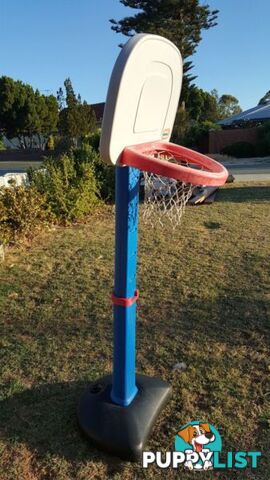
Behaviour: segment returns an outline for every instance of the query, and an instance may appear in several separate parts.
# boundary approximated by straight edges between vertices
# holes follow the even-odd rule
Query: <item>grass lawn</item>
[[[265,454],[257,471],[202,473],[203,478],[269,480],[270,463],[269,459],[270,435],[269,276],[270,182],[251,184],[231,184],[220,190],[217,201],[210,206],[188,207],[181,227],[172,235],[170,229],[162,230],[140,226],[138,281],[141,295],[138,307],[137,338],[137,371],[158,376],[170,382],[173,387],[173,397],[156,424],[147,446],[148,450],[173,450],[174,436],[181,426],[192,420],[200,419],[215,425],[221,432],[225,450],[260,450]],[[154,467],[143,470],[141,465],[122,462],[98,451],[81,436],[76,421],[76,404],[87,383],[112,370],[112,318],[110,296],[113,284],[114,223],[111,208],[106,207],[101,215],[85,225],[53,230],[39,236],[30,247],[15,247],[7,253],[5,264],[0,267],[0,315],[1,327],[0,480],[31,480],[150,479],[167,478],[194,479],[194,475],[185,471],[161,470]],[[173,366],[182,360],[188,365],[185,371],[173,370]]]

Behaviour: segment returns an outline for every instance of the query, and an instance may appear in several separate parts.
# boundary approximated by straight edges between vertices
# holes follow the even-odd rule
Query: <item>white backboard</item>
[[[102,125],[102,130],[100,144],[100,151],[102,159],[108,163],[116,164],[119,159],[124,147],[159,140],[169,141],[173,126],[180,96],[182,81],[182,60],[180,52],[174,44],[165,38],[150,34],[138,34],[131,38],[121,50],[114,67],[111,77],[107,95]]]

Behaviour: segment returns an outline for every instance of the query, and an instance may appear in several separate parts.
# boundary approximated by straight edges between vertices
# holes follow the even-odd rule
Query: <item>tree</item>
[[[19,81],[15,81],[9,77],[4,76],[0,78],[0,118],[1,132],[10,140],[16,137],[19,139],[21,148],[33,147],[36,143],[41,148],[45,147],[48,136],[56,131],[58,119],[58,110],[57,101],[55,97],[51,95],[47,97],[40,94],[38,90],[34,91],[32,87]]]
[[[212,90],[211,92],[204,92],[204,107],[200,120],[203,121],[216,122],[221,119],[220,118],[220,114],[218,102],[218,95],[216,90]]]
[[[186,99],[186,93],[190,84],[196,77],[190,75],[190,71],[193,67],[192,62],[187,59],[195,53],[198,45],[201,40],[201,30],[207,30],[216,25],[218,10],[210,10],[209,5],[200,5],[199,0],[119,0],[123,5],[140,11],[133,16],[129,16],[117,21],[111,18],[112,30],[130,37],[137,33],[151,33],[163,36],[174,42],[181,52],[184,62],[184,78],[182,94],[182,98]]]
[[[64,81],[65,93],[65,97],[62,90],[61,87],[57,93],[58,103],[62,103],[65,107],[60,111],[59,124],[59,130],[62,135],[76,139],[80,135],[79,128],[79,114],[78,109],[79,101],[75,94],[70,78],[68,78]]]
[[[209,92],[205,91],[193,85],[188,92],[186,104],[186,108],[192,121],[201,122],[207,121],[216,122],[221,119],[226,118],[239,113],[242,111],[237,98],[229,94],[223,94],[220,98],[216,89]]]
[[[216,90],[210,91],[212,92],[207,92],[193,85],[188,92],[186,104],[186,108],[192,121],[199,122],[207,121],[214,122],[218,121],[220,116],[218,102],[218,95]]]
[[[242,112],[238,99],[232,95],[228,94],[223,94],[220,98],[218,104],[219,105],[220,119],[227,118]]]
[[[64,109],[66,104],[64,92],[62,88],[61,86],[57,92],[57,99],[59,111],[63,110]]]
[[[54,95],[51,95],[47,96],[43,96],[43,98],[45,102],[45,106],[43,120],[43,135],[47,138],[53,133],[57,131],[58,122],[59,116],[57,101]]]
[[[190,127],[185,138],[185,145],[191,148],[199,149],[200,150],[202,148],[206,138],[208,137],[209,131],[216,131],[221,130],[221,127],[215,123],[207,120],[200,123],[196,123]]]
[[[183,102],[177,113],[174,126],[173,137],[173,141],[200,149],[204,140],[210,130],[220,129],[216,122],[222,118],[224,118],[224,115],[228,116],[240,111],[239,103],[237,99],[231,95],[223,95],[219,98],[217,90],[212,90],[211,92],[207,92],[195,86],[189,88],[186,102]]]
[[[258,104],[259,105],[264,105],[270,102],[270,90],[268,91],[267,91],[265,95],[261,98]]]
[[[183,102],[179,107],[177,111],[173,129],[171,141],[175,143],[181,144],[185,144],[185,138],[190,126],[190,118],[188,112],[185,107],[184,102]]]
[[[70,78],[67,78],[64,83],[65,91],[65,95],[61,87],[57,93],[58,106],[60,107],[59,124],[59,130],[62,135],[72,139],[75,145],[77,145],[78,139],[88,135],[95,131],[96,127],[96,120],[94,110],[85,101],[82,103],[80,94],[76,96]]]

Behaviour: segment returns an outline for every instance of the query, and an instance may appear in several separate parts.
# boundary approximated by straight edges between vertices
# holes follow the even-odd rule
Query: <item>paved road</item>
[[[26,161],[12,162],[2,162],[1,160],[0,165],[0,176],[1,176],[7,173],[17,173],[26,172],[29,167],[36,167],[40,166],[42,162],[35,161],[33,162]]]
[[[270,162],[266,162],[268,163],[246,164],[244,165],[235,163],[235,164],[228,165],[226,166],[230,173],[234,176],[236,181],[259,181],[270,180]]]
[[[250,161],[245,163],[244,165],[240,163],[227,164],[226,166],[228,170],[232,173],[236,181],[258,181],[270,180],[270,161],[264,162],[254,162]],[[24,162],[0,162],[0,176],[10,172],[14,173],[19,172],[25,172],[30,166],[37,167],[41,165],[41,162]]]

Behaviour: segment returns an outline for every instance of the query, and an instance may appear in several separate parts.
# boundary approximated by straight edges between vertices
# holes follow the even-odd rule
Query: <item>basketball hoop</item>
[[[131,38],[121,50],[112,72],[106,100],[100,144],[100,152],[103,162],[114,165],[116,170],[115,207],[115,267],[113,295],[114,329],[113,370],[112,375],[103,376],[87,389],[81,398],[78,409],[79,424],[86,435],[103,449],[128,460],[139,460],[155,420],[170,397],[171,386],[162,380],[136,373],[136,304],[139,294],[136,283],[139,195],[140,179],[144,171],[145,199],[144,219],[156,226],[154,213],[158,215],[160,224],[169,217],[174,228],[179,224],[187,202],[196,185],[221,185],[226,182],[227,172],[224,167],[211,159],[191,150],[169,143],[181,92],[183,65],[181,54],[175,45],[166,38],[149,34],[138,34]]]
[[[224,184],[227,178],[228,173],[224,166],[214,160],[197,152],[175,144],[167,142],[153,142],[137,145],[125,148],[121,157],[120,164],[135,167],[143,171],[144,179],[144,202],[143,219],[148,223],[154,227],[158,222],[163,226],[166,220],[170,221],[174,229],[180,224],[187,203],[190,198],[195,187],[203,185],[208,186],[219,186]]]

